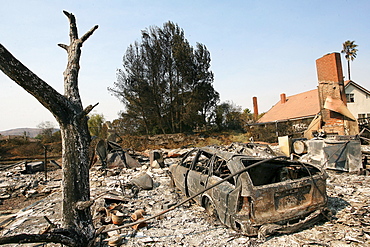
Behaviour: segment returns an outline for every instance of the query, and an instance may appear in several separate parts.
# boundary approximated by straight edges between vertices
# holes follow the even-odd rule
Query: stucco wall
[[[345,93],[348,94],[354,94],[354,101],[356,102],[351,103],[347,103],[347,107],[356,118],[358,118],[358,114],[368,114],[367,117],[370,117],[370,95],[366,96],[368,95],[366,93],[351,85],[347,85],[349,86],[345,88]]]

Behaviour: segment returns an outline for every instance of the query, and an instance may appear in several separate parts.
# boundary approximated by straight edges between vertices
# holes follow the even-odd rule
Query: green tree
[[[104,115],[102,114],[91,114],[90,116],[89,114],[88,126],[90,133],[91,136],[95,136],[98,137],[103,138],[103,125],[105,121]]]
[[[254,115],[249,108],[245,108],[241,114],[242,121],[244,125],[247,124],[253,123],[254,121]]]
[[[345,57],[347,61],[348,77],[349,80],[351,80],[350,67],[350,61],[352,61],[356,58],[358,49],[355,49],[359,46],[354,43],[356,41],[352,41],[348,40],[343,43],[343,48],[341,52],[341,53],[345,54]]]
[[[209,116],[219,99],[219,94],[213,89],[213,74],[210,68],[210,54],[205,45],[197,43],[196,48],[192,47],[185,37],[184,32],[178,25],[168,21],[162,28],[156,26],[143,30],[141,42],[136,42],[129,46],[123,58],[123,69],[117,70],[117,82],[109,90],[124,103],[126,110],[121,114],[125,122],[130,123],[134,131],[147,134],[172,133],[187,131],[206,126],[209,121]]]
[[[217,106],[215,110],[216,114],[215,115],[215,123],[219,131],[220,130],[242,130],[243,128],[243,120],[241,106],[236,105],[236,104],[231,101],[227,101],[217,105]]]

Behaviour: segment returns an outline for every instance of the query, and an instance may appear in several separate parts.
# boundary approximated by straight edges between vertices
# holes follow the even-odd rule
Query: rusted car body
[[[185,155],[181,162],[170,166],[170,173],[174,183],[187,197],[193,196],[229,176],[229,179],[197,196],[193,199],[206,209],[207,213],[215,215],[224,224],[247,235],[251,236],[259,234],[262,228],[268,234],[276,232],[285,233],[292,232],[317,220],[321,217],[326,208],[327,201],[326,188],[326,173],[321,169],[306,163],[277,159],[254,166],[252,165],[264,159],[252,156],[222,151],[207,147],[194,149]],[[242,170],[251,165],[247,171],[235,176],[230,175]]]

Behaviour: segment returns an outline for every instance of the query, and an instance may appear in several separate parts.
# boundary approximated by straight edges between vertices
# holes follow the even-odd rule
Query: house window
[[[366,118],[366,114],[358,114],[358,119],[365,118]]]
[[[354,94],[352,93],[348,94],[346,94],[347,102],[347,103],[351,103],[355,102],[354,99]]]

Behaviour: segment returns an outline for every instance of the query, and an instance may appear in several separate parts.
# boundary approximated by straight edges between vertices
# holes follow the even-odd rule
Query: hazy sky
[[[254,0],[209,0],[203,1],[151,0],[73,1],[1,0],[0,17],[0,42],[17,58],[42,79],[63,94],[63,72],[66,66],[67,56],[66,51],[56,45],[60,43],[69,44],[69,22],[61,10],[66,10],[75,14],[80,36],[98,23],[99,29],[83,44],[79,80],[79,87],[84,106],[100,102],[93,112],[103,114],[108,121],[118,118],[118,113],[124,106],[106,90],[116,81],[116,70],[122,67],[122,58],[128,46],[141,38],[141,30],[153,26],[161,26],[169,20],[178,24],[185,32],[185,36],[194,48],[197,42],[206,45],[211,54],[211,69],[215,74],[214,86],[221,96],[221,101],[232,101],[243,108],[253,109],[252,96],[258,96],[259,113],[267,111],[278,101],[281,93],[285,93],[289,96],[316,88],[317,82],[315,60],[330,52],[340,52],[343,42],[347,40],[355,40],[359,50],[357,59],[351,65],[351,79],[370,90],[370,1],[316,0]],[[41,104],[15,83],[0,72],[0,130],[23,127],[35,127],[43,121],[52,121],[57,125],[52,115]],[[346,61],[342,59],[344,74],[347,78]]]

